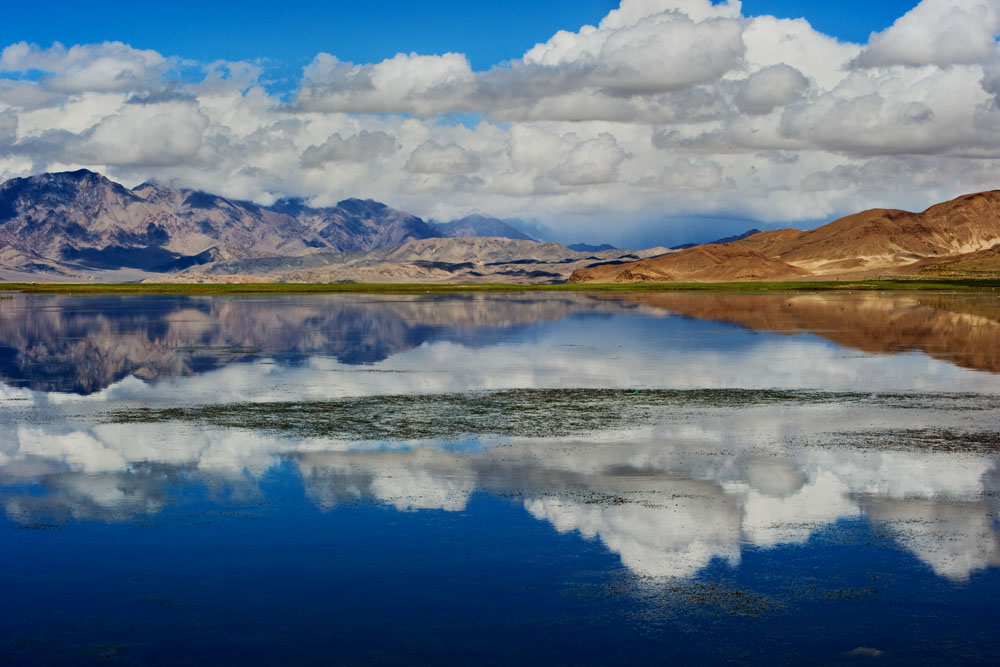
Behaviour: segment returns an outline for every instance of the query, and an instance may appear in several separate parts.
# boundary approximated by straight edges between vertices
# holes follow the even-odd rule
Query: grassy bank
[[[198,294],[210,295],[282,293],[286,294],[331,293],[417,294],[496,293],[548,291],[597,292],[647,292],[668,291],[755,292],[843,290],[975,290],[1000,291],[1000,279],[936,279],[929,280],[808,281],[790,282],[658,283],[586,283],[547,285],[527,285],[492,283],[468,284],[404,284],[336,283],[327,284],[295,283],[201,284],[165,283],[139,284],[71,283],[0,283],[0,291],[14,291],[31,293],[113,295]]]

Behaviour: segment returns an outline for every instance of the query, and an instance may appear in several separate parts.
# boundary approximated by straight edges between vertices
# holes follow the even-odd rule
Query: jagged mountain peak
[[[28,206],[57,206],[75,203],[89,204],[109,195],[127,200],[138,199],[130,190],[98,173],[83,169],[72,171],[48,173],[12,179],[0,184],[0,211],[7,213],[7,219],[16,215],[16,211]],[[0,218],[5,217],[0,212]]]

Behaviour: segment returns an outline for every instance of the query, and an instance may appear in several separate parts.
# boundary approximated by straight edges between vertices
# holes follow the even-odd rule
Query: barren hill
[[[588,270],[575,272],[570,280],[576,282],[630,282],[640,280],[685,281],[782,280],[807,277],[832,278],[837,277],[860,278],[914,275],[1000,275],[1000,190],[961,196],[918,213],[887,209],[873,209],[845,217],[810,231],[787,229],[759,233],[723,246],[698,246],[664,257],[621,266],[613,270]],[[729,248],[725,254],[715,248]]]
[[[722,245],[708,244],[622,265],[608,264],[577,270],[572,273],[569,282],[636,282],[645,281],[668,282],[713,282],[739,280],[789,280],[808,275],[807,271],[783,262],[771,259],[749,248],[743,247],[738,244]]]

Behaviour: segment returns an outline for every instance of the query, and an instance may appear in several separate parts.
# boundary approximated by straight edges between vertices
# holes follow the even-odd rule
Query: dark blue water
[[[824,307],[843,316],[793,330],[787,318],[770,329],[732,314],[741,301],[710,318],[690,304],[543,294],[531,297],[450,298],[96,299],[19,297],[0,303],[0,333],[5,350],[0,403],[0,664],[320,663],[325,664],[729,664],[956,664],[995,663],[1000,656],[995,627],[1000,610],[1000,402],[1000,379],[981,340],[999,327],[995,299],[840,296]],[[678,403],[637,417],[539,437],[469,433],[426,439],[355,439],[179,419],[122,423],[117,415],[160,406],[194,408],[249,400],[287,409],[323,401],[404,394],[427,397],[505,390],[530,391],[557,388],[746,390],[738,402],[719,390],[709,402]],[[986,335],[971,348],[943,324],[974,316]],[[535,419],[560,424],[561,416],[540,406]],[[754,313],[782,306],[760,299]],[[758,390],[783,390],[778,402]],[[945,343],[920,331],[944,331]]]

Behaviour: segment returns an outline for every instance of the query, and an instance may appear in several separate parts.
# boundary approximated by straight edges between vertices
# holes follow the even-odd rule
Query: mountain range
[[[509,222],[477,214],[445,223],[431,222],[372,200],[346,199],[330,207],[315,207],[300,199],[281,199],[267,206],[199,191],[146,183],[130,189],[89,170],[15,178],[0,184],[0,280],[223,282],[269,281],[287,282],[597,282],[852,279],[892,277],[994,277],[1000,275],[1000,190],[965,195],[918,213],[892,209],[874,209],[851,215],[812,230],[789,229],[761,232],[757,230],[705,244],[635,250],[536,241]]]
[[[348,199],[330,208],[313,208],[298,200],[282,200],[268,207],[193,190],[169,189],[148,182],[130,190],[94,172],[81,170],[8,180],[0,186],[0,264],[12,270],[72,275],[84,270],[112,270],[131,269],[149,272],[169,272],[220,260],[282,255],[299,256],[323,250],[338,252],[364,252],[383,247],[395,247],[410,239],[436,237],[442,234],[417,217],[370,200]]]
[[[665,247],[642,251],[614,250],[595,252],[574,251],[558,244],[539,242],[505,221],[477,214],[445,223],[431,223],[373,200],[346,199],[331,207],[314,207],[299,199],[281,199],[268,206],[189,189],[175,189],[149,182],[130,189],[89,170],[82,170],[11,179],[0,185],[0,280],[110,281],[160,280],[186,282],[264,280],[415,282],[469,281],[564,282],[573,270],[608,261],[623,263],[668,251]]]
[[[150,382],[168,377],[189,376],[266,357],[280,366],[306,365],[315,354],[334,358],[344,364],[372,364],[433,341],[448,340],[470,348],[516,337],[537,324],[588,315],[606,316],[636,311],[734,323],[755,331],[806,332],[827,338],[841,346],[879,355],[914,349],[961,367],[1000,372],[1000,315],[995,295],[913,292],[854,294],[774,293],[745,296],[719,293],[661,291],[616,293],[530,293],[515,299],[494,299],[482,294],[420,295],[344,295],[337,300],[303,297],[292,307],[275,300],[245,299],[206,299],[185,296],[144,302],[141,308],[121,307],[130,297],[107,297],[96,307],[81,308],[78,298],[46,295],[44,307],[37,307],[36,296],[21,294],[0,301],[0,379],[6,386],[91,395],[131,375]]]
[[[129,189],[88,169],[12,179],[0,184],[0,274],[38,274],[64,280],[94,273],[115,277],[153,273],[172,273],[213,262],[273,257],[303,257],[321,253],[362,253],[399,247],[409,240],[458,236],[491,236],[530,240],[529,236],[498,219],[477,215],[438,225],[372,200],[346,199],[331,207],[312,207],[300,199],[281,199],[268,207],[195,190],[167,188],[151,182]]]

